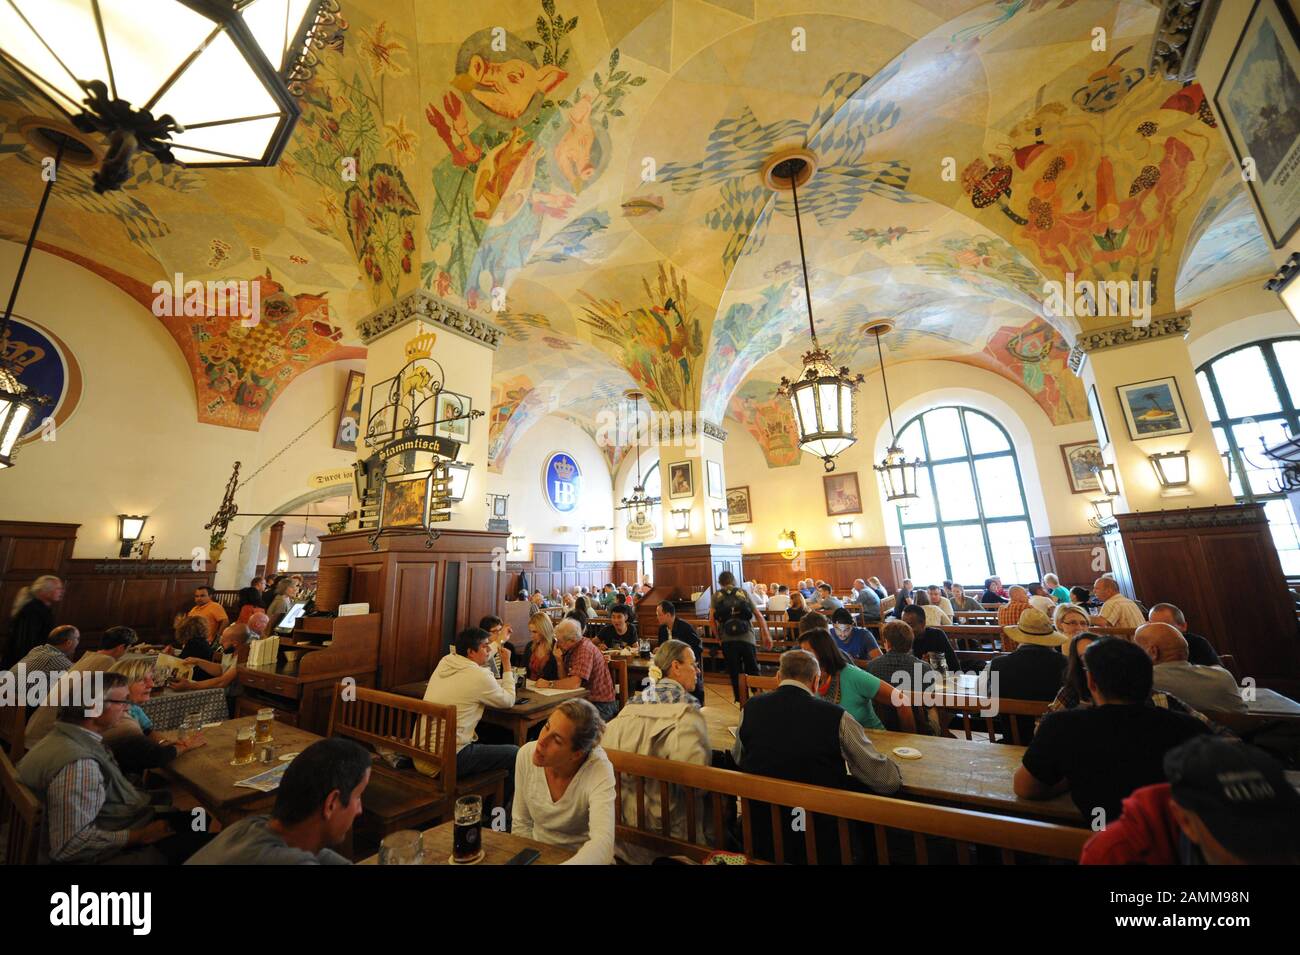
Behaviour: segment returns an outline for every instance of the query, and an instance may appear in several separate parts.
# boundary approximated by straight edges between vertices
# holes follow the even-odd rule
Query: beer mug
[[[421,834],[413,830],[401,830],[388,835],[381,841],[379,853],[379,865],[419,865],[423,863],[423,847]]]
[[[234,763],[238,765],[248,764],[254,761],[254,731],[252,727],[244,727],[238,730],[235,741]]]
[[[481,795],[470,795],[459,798],[456,802],[454,809],[454,830],[453,861],[460,863],[476,861],[481,852],[481,824],[483,803]]]
[[[272,725],[274,714],[274,709],[267,707],[257,709],[255,725],[256,729],[256,743],[269,743],[272,739]]]
[[[181,726],[181,736],[186,742],[190,741],[200,732],[202,725],[202,714],[198,710],[185,714]]]

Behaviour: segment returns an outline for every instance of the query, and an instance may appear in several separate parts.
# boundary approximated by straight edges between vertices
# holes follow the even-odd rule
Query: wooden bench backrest
[[[775,677],[754,676],[742,673],[739,678],[740,696],[740,704],[742,708],[751,696],[776,689],[780,681]]]
[[[5,832],[4,861],[6,865],[33,865],[37,863],[41,828],[42,805],[37,798],[18,778],[15,765],[4,753],[0,751],[0,831]]]
[[[16,764],[25,753],[26,707],[20,699],[12,705],[0,705],[0,742],[7,751],[11,760]]]
[[[1044,701],[1020,700],[1001,698],[996,699],[997,716],[985,715],[985,711],[992,708],[994,701],[975,697],[952,697],[944,695],[927,700],[932,704],[937,703],[940,709],[959,714],[962,720],[962,729],[967,740],[973,739],[972,725],[974,720],[983,720],[989,742],[996,742],[998,729],[997,718],[1001,716],[1027,716],[1037,718],[1046,712],[1049,703]],[[1013,744],[1028,745],[1029,739],[1022,739],[1018,720],[1007,720]],[[921,706],[923,694],[910,694],[911,698],[909,708]]]
[[[699,860],[709,853],[703,819],[697,818],[697,798],[703,795],[705,810],[712,818],[712,848],[724,848],[726,804],[740,800],[745,855],[753,856],[755,826],[770,826],[774,835],[788,828],[791,817],[784,807],[799,807],[807,811],[804,845],[809,863],[816,864],[815,828],[827,820],[814,820],[814,813],[835,818],[841,861],[850,859],[850,820],[874,825],[877,861],[885,865],[891,861],[887,829],[911,832],[916,861],[924,864],[928,857],[927,837],[955,842],[958,861],[964,865],[972,862],[971,843],[1001,849],[1004,861],[1014,862],[1016,853],[1076,861],[1091,830],[968,810],[927,805],[893,798],[832,789],[623,752],[607,750],[617,778],[616,819],[623,819],[623,800],[636,800],[636,825],[617,825],[617,839],[667,854],[683,854]],[[656,827],[647,821],[644,794],[647,786],[658,786],[661,806],[668,805],[669,787],[681,787],[686,814],[684,839],[672,838],[666,813]],[[775,863],[784,863],[783,838],[772,838]],[[759,819],[755,802],[770,804],[770,818]]]
[[[454,792],[456,785],[456,706],[446,706],[368,688],[349,686],[346,691],[351,701],[344,700],[344,683],[336,685],[331,709],[328,735],[350,738],[368,746],[396,752],[438,766],[439,786],[447,792]]]
[[[616,699],[620,709],[628,703],[629,697],[629,679],[628,664],[626,660],[618,659],[610,659],[608,664],[616,695]]]

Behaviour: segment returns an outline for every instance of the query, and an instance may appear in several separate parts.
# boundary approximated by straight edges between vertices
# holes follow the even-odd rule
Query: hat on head
[[[1213,735],[1197,736],[1165,754],[1163,766],[1175,802],[1198,816],[1218,842],[1234,854],[1252,858],[1295,855],[1300,852],[1300,793],[1287,781],[1282,764],[1262,749],[1242,742]]]
[[[1060,648],[1070,640],[1066,635],[1056,630],[1047,615],[1039,609],[1031,607],[1021,613],[1018,625],[1003,627],[1004,633],[1018,643]]]

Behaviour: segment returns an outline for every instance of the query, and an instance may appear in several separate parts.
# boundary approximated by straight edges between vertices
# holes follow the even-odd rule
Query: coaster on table
[[[455,865],[472,865],[482,861],[485,857],[485,850],[481,848],[477,855],[473,858],[462,862],[455,859],[454,854],[448,858],[448,864]]]
[[[899,758],[913,760],[922,758],[922,752],[912,747],[903,747],[897,747],[892,750],[893,754]]]
[[[291,760],[300,754],[297,752],[293,752],[282,755],[278,757],[280,762],[286,762]]]

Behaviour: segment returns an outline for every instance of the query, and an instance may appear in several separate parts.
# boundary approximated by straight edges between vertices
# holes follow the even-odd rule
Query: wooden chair
[[[628,661],[621,659],[609,659],[608,664],[616,695],[616,700],[620,709],[628,704],[630,697],[630,692],[628,666]]]
[[[939,698],[939,704],[942,709],[960,716],[962,723],[962,732],[967,740],[974,739],[972,728],[973,720],[983,720],[988,742],[997,742],[999,735],[999,718],[1003,716],[1011,717],[1003,723],[1014,745],[1028,745],[1032,732],[1022,732],[1021,723],[1016,717],[1038,717],[1045,713],[1049,703],[1042,701],[1017,700],[1000,698],[995,701],[973,697],[944,697]],[[997,711],[996,715],[986,715],[995,702]]]
[[[774,690],[779,684],[779,680],[775,677],[751,676],[742,672],[739,677],[740,697],[740,704],[742,708],[750,697],[759,693]]]
[[[456,769],[456,708],[362,687],[350,687],[347,693],[355,699],[344,701],[342,684],[337,684],[331,708],[328,735],[353,739],[372,748],[397,753],[436,768],[437,776],[430,776],[413,769],[395,769],[381,759],[373,763],[371,779],[364,796],[364,818],[381,837],[395,831],[441,821],[452,811],[456,797],[473,794],[493,798],[497,807],[504,804],[505,769],[458,779]]]
[[[12,705],[0,705],[0,742],[8,753],[11,761],[16,764],[25,754],[26,706],[19,700]]]
[[[4,865],[36,865],[38,858],[43,807],[37,798],[18,778],[14,764],[4,753],[0,751],[0,834],[3,838]]]
[[[617,824],[616,839],[667,855],[684,855],[700,862],[712,849],[725,849],[726,821],[730,806],[739,800],[744,854],[755,857],[756,837],[765,828],[776,864],[786,862],[786,840],[774,837],[779,832],[795,843],[798,837],[790,832],[790,807],[800,807],[807,812],[802,849],[808,864],[816,864],[820,853],[817,832],[832,826],[819,845],[836,844],[841,861],[851,858],[852,822],[869,824],[878,863],[898,862],[903,849],[919,864],[927,864],[934,842],[951,849],[960,865],[978,861],[972,847],[984,846],[1000,851],[1002,862],[1015,865],[1022,856],[1077,861],[1085,842],[1094,834],[1088,829],[1009,817],[978,811],[927,805],[900,799],[818,787],[771,778],[610,750],[606,751],[616,771],[616,819],[622,819],[624,800],[635,800],[635,825]],[[680,787],[686,812],[684,839],[671,836],[671,819],[647,820],[644,794],[648,785],[658,787],[663,805],[670,787]],[[700,797],[713,825],[706,829],[695,808]],[[896,835],[911,836],[910,847]]]
[[[1220,665],[1231,673],[1235,681],[1240,685],[1241,681],[1241,676],[1236,663],[1234,655],[1229,654],[1220,654]],[[2,738],[2,733],[0,733],[0,738]]]

